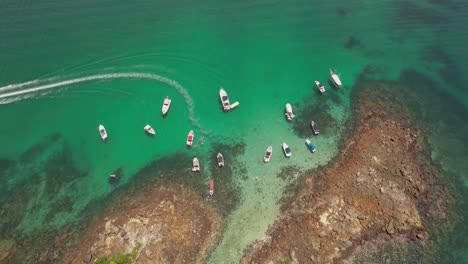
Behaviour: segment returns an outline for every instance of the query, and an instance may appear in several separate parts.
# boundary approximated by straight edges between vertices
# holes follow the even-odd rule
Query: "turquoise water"
[[[468,38],[465,15],[468,7],[463,1],[253,1],[235,2],[204,1],[130,3],[126,1],[40,1],[8,1],[0,3],[0,49],[0,97],[1,147],[0,151],[1,209],[0,234],[3,238],[30,236],[45,230],[58,230],[81,219],[90,204],[110,196],[115,188],[136,180],[138,171],[154,160],[180,153],[199,156],[203,170],[200,182],[216,176],[209,164],[216,143],[244,144],[245,150],[237,157],[225,157],[228,163],[235,160],[244,169],[235,173],[241,199],[236,209],[231,212],[224,236],[210,258],[210,263],[237,263],[247,245],[265,237],[265,231],[279,214],[279,201],[288,182],[276,176],[286,166],[307,170],[325,164],[337,154],[340,141],[346,131],[344,125],[351,115],[350,94],[359,74],[369,65],[375,69],[374,78],[399,81],[402,70],[413,69],[429,77],[434,85],[411,82],[411,92],[423,93],[433,100],[424,105],[438,123],[429,132],[433,159],[443,167],[449,180],[461,186],[457,190],[461,197],[468,186],[464,161],[468,155],[466,145],[466,122],[452,122],[451,116],[459,121],[466,117],[468,102],[464,40]],[[466,234],[466,230],[459,230],[447,240],[446,258],[466,261],[466,243],[458,234]],[[319,150],[311,156],[303,140],[312,133],[307,124],[316,114],[323,132],[313,140]],[[224,114],[218,101],[218,90],[222,85],[233,101],[240,101],[240,107]],[[339,91],[328,84],[330,67],[338,69],[345,87]],[[285,119],[282,111],[288,101],[297,110],[298,120],[289,124]],[[173,99],[171,110],[165,119],[160,115],[162,100],[168,95]],[[108,175],[120,167],[123,175],[117,186],[108,183]],[[105,143],[101,142],[96,128],[102,123],[107,129],[110,139]],[[195,130],[195,146],[191,149],[186,148],[185,139],[190,128]],[[288,160],[283,157],[280,147],[283,140],[291,146],[293,157]],[[261,159],[269,144],[273,145],[273,155],[269,164],[263,166]],[[325,84],[328,92],[321,97],[312,85],[316,79]],[[142,129],[148,122],[156,129],[157,137],[149,138]],[[187,167],[187,173],[179,177],[190,177],[190,163],[174,162],[173,167]],[[311,106],[318,112],[301,118],[301,110]],[[441,109],[438,113],[431,108],[435,96]],[[459,207],[461,217],[466,205],[460,200]],[[465,223],[462,217],[459,227]]]

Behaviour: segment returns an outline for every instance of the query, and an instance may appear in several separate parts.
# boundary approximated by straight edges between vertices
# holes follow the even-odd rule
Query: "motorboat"
[[[192,146],[194,138],[194,131],[192,130],[190,130],[188,134],[186,142],[187,146]]]
[[[192,167],[192,171],[195,172],[199,172],[200,170],[199,160],[195,157],[193,158]]]
[[[287,144],[283,142],[282,146],[283,148],[284,153],[287,158],[290,158],[292,154],[291,151],[291,150]]]
[[[147,133],[151,135],[155,135],[156,133],[154,129],[148,124],[144,127],[144,129]]]
[[[219,152],[218,151],[217,157],[218,167],[224,167],[224,159],[223,155]]]
[[[338,88],[342,87],[342,83],[339,77],[336,73],[336,72],[331,69],[330,70],[331,79],[334,85]]]
[[[309,139],[306,139],[306,144],[310,151],[313,153],[316,151],[316,148],[314,144],[312,143],[311,142]]]
[[[269,162],[272,154],[272,146],[270,145],[267,149],[264,156],[264,162],[267,163]]]
[[[315,83],[320,92],[323,93],[325,92],[325,88],[324,85],[322,85],[319,81],[315,81]]]
[[[214,184],[213,180],[210,180],[209,185],[209,195],[212,196],[214,192]]]
[[[223,110],[226,111],[230,110],[231,108],[228,96],[226,92],[223,88],[220,88],[219,94],[220,96],[221,103],[223,107]]]
[[[311,126],[313,131],[315,135],[318,135],[319,133],[319,129],[314,121],[311,121]]]
[[[101,139],[104,141],[106,140],[108,136],[105,128],[101,123],[98,128],[100,135]]]
[[[285,110],[285,114],[288,120],[292,120],[295,116],[293,112],[291,104],[287,103],[286,106]]]
[[[162,114],[165,115],[166,115],[166,114],[169,110],[171,104],[171,100],[168,95],[167,97],[166,95],[166,99],[165,97],[162,107]]]

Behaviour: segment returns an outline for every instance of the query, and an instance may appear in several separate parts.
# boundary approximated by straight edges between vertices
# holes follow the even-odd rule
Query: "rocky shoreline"
[[[430,158],[424,148],[424,136],[419,130],[409,127],[408,119],[414,118],[406,107],[387,92],[393,88],[391,83],[370,82],[360,88],[355,99],[357,113],[352,134],[346,141],[340,155],[328,166],[305,177],[303,184],[296,196],[288,201],[281,216],[270,229],[266,238],[252,245],[247,251],[241,263],[274,263],[282,261],[297,263],[322,263],[403,262],[420,261],[427,250],[427,241],[432,240],[430,227],[440,224],[444,224],[448,216],[449,198],[440,182],[440,172],[431,162]]]
[[[113,206],[92,222],[90,226],[82,236],[77,246],[69,248],[63,257],[63,263],[94,263],[99,258],[105,257],[109,259],[118,254],[127,254],[135,250],[135,263],[203,263],[206,257],[218,240],[222,227],[222,215],[214,209],[206,205],[204,199],[194,192],[186,190],[180,186],[155,185],[150,192],[146,192],[138,197],[132,197],[132,201],[121,206]]]

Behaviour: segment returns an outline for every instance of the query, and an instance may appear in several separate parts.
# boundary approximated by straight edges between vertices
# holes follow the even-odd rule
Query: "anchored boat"
[[[194,131],[192,130],[190,130],[188,134],[186,142],[187,146],[192,146],[194,138]]]
[[[214,184],[213,180],[210,180],[209,185],[209,195],[212,196],[214,192]]]
[[[292,120],[295,116],[293,112],[291,104],[287,103],[286,106],[285,110],[285,114],[288,120]]]
[[[267,163],[269,162],[272,154],[272,146],[270,145],[267,149],[264,156],[264,162]]]
[[[199,172],[200,170],[199,160],[195,157],[193,158],[192,167],[192,171],[195,172]]]
[[[106,129],[105,128],[101,123],[98,128],[100,135],[101,139],[104,141],[106,140],[108,136],[107,135]]]
[[[287,144],[283,142],[282,148],[283,146],[283,151],[286,157],[289,158],[290,158],[292,154],[291,151],[291,150]]]
[[[316,148],[314,144],[312,143],[311,142],[309,139],[306,139],[306,144],[311,152],[314,153],[316,150]]]
[[[223,155],[219,152],[218,151],[217,157],[218,167],[224,167],[224,159]]]
[[[148,124],[144,127],[144,129],[147,133],[151,135],[155,135],[156,133],[154,129]]]
[[[220,89],[219,93],[222,106],[224,111],[228,111],[232,109],[233,109],[239,105],[239,102],[237,101],[231,104],[230,104],[228,96],[226,92],[223,88],[220,88]]]
[[[311,121],[311,126],[313,131],[315,135],[318,135],[319,133],[319,129],[314,121]]]
[[[162,114],[165,115],[166,115],[166,114],[169,110],[171,104],[171,100],[168,95],[167,97],[166,95],[166,99],[165,97],[162,107]]]
[[[322,85],[319,81],[315,81],[315,83],[320,92],[323,93],[325,92],[325,88],[324,85]]]
[[[342,83],[339,77],[336,73],[336,72],[331,69],[330,70],[331,79],[334,85],[338,88],[342,87]]]
[[[220,98],[223,108],[224,111],[227,111],[231,109],[229,100],[228,96],[226,92],[223,88],[220,88],[219,94]]]

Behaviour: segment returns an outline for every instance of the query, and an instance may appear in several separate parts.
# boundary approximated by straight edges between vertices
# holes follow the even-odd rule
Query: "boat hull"
[[[192,171],[195,172],[199,172],[200,170],[199,160],[196,158],[194,158],[192,164]]]
[[[264,162],[267,163],[270,161],[272,153],[272,146],[269,146],[266,151],[264,157]]]
[[[290,120],[294,119],[295,116],[293,112],[291,104],[287,103],[285,109],[285,114],[288,120]]]
[[[144,130],[150,135],[155,135],[156,133],[155,131],[151,126],[147,125],[144,127]]]
[[[209,185],[209,194],[211,197],[214,193],[214,184],[213,180],[210,180]]]
[[[217,156],[218,167],[224,167],[224,158],[222,154],[220,153],[218,153]]]
[[[194,138],[194,134],[193,130],[191,130],[188,135],[187,138],[186,142],[187,146],[192,146]]]
[[[342,83],[339,77],[334,71],[330,69],[330,71],[331,79],[333,83],[336,86],[334,87],[340,88],[342,87]]]
[[[231,107],[228,96],[226,92],[222,87],[219,92],[220,100],[224,111],[227,111],[231,109]]]
[[[108,136],[107,133],[107,132],[104,126],[103,125],[99,125],[98,130],[100,134],[101,139],[104,141],[106,141]]]
[[[292,155],[291,151],[289,147],[286,143],[283,143],[283,147],[282,145],[284,154],[287,158],[290,158]]]
[[[171,103],[171,99],[168,97],[167,96],[164,100],[162,108],[162,114],[165,115],[166,115],[169,110]]]

